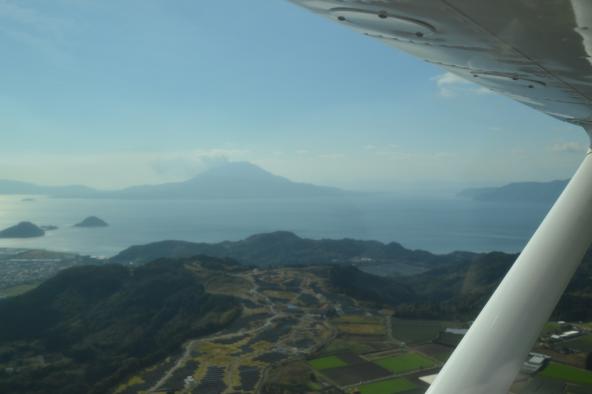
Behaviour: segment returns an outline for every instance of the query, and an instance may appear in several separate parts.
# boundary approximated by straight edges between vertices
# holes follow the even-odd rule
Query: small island
[[[105,221],[95,216],[89,216],[80,222],[74,225],[74,227],[92,228],[101,227],[107,227],[108,225]]]
[[[0,238],[29,238],[40,237],[45,235],[45,231],[41,228],[34,224],[30,222],[25,221],[17,224],[17,225],[9,227],[1,231],[0,232]]]

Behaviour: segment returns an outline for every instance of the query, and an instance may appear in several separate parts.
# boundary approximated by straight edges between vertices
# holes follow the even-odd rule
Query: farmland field
[[[561,343],[561,345],[576,349],[583,352],[592,352],[592,335],[588,335],[580,336],[580,337]]]
[[[394,373],[403,373],[432,367],[435,365],[434,361],[422,355],[415,353],[407,353],[407,354],[375,360],[374,363]]]
[[[40,282],[34,282],[36,283],[18,285],[0,290],[0,298],[5,297],[11,297],[19,295],[27,292],[35,288],[39,285]]]
[[[459,323],[443,321],[427,320],[403,320],[394,318],[392,321],[392,333],[394,337],[409,344],[417,344],[430,342],[438,337],[439,333],[447,328],[452,327],[456,328],[461,326]]]
[[[392,373],[386,369],[376,364],[369,362],[342,367],[321,370],[322,374],[337,384],[341,386],[357,384],[371,380],[391,377]]]
[[[552,362],[538,375],[546,378],[561,380],[579,384],[592,384],[592,372],[577,368]]]
[[[561,381],[557,380],[553,380],[542,378],[537,376],[528,382],[522,390],[516,391],[522,394],[550,394],[563,393],[565,388],[565,383]],[[571,394],[575,394],[578,392],[567,391]]]
[[[349,365],[355,365],[360,364],[367,363],[367,360],[364,359],[354,353],[343,353],[338,355],[338,357]]]
[[[329,353],[329,354],[346,351],[358,354],[378,350],[370,344],[360,341],[356,339],[346,338],[337,338],[332,341],[323,349],[323,353]]]
[[[437,344],[424,344],[413,348],[421,353],[425,354],[429,357],[437,360],[443,362],[447,360],[450,356],[453,350],[449,347]]]
[[[391,379],[387,380],[360,386],[360,392],[363,394],[387,394],[402,393],[416,388],[417,386],[408,380],[406,379]]]
[[[354,335],[368,335],[372,336],[385,334],[385,329],[384,325],[380,324],[364,323],[348,323],[346,324],[339,324],[337,327],[339,331],[345,334]]]
[[[442,332],[438,337],[436,341],[435,342],[448,347],[454,348],[459,344],[463,337],[464,336],[452,333]]]
[[[347,366],[347,363],[335,356],[324,357],[315,359],[308,361],[309,365],[316,370],[330,369],[340,367]]]
[[[359,323],[380,324],[383,320],[377,316],[355,315],[350,314],[348,315],[343,315],[336,319],[338,323]]]

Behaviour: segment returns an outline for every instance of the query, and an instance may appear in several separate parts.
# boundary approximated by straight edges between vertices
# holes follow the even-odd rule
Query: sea
[[[30,221],[38,225],[54,225],[59,227],[42,237],[29,239],[0,239],[0,247],[21,248],[40,248],[49,250],[73,252],[98,257],[107,258],[130,246],[165,240],[180,240],[202,242],[237,241],[254,234],[282,230],[295,232],[298,236],[315,239],[334,239],[349,238],[399,243],[408,248],[425,250],[436,253],[445,253],[458,250],[481,252],[491,251],[520,252],[549,209],[549,204],[478,202],[458,197],[418,198],[400,197],[387,194],[361,194],[342,197],[289,200],[248,199],[206,200],[147,200],[69,199],[34,196],[0,196],[0,230],[22,221]],[[74,224],[91,215],[98,216],[110,225],[104,228],[76,228]]]

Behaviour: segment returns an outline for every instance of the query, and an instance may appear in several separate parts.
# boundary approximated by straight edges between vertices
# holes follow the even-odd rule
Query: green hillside
[[[351,296],[386,305],[394,306],[399,317],[438,319],[452,319],[469,320],[475,317],[484,305],[518,256],[499,252],[492,253],[478,255],[471,261],[437,267],[423,273],[402,278],[386,278],[369,274],[350,266],[333,266],[331,273],[332,284],[341,291]],[[592,321],[592,311],[589,307],[592,302],[592,262],[592,255],[588,252],[553,314],[554,319],[573,321]]]
[[[376,241],[345,239],[336,240],[328,239],[317,240],[302,238],[290,232],[280,231],[264,234],[257,234],[240,241],[228,241],[217,243],[197,243],[182,241],[165,241],[129,247],[110,260],[120,263],[144,263],[159,258],[183,258],[201,254],[218,257],[227,257],[235,259],[244,264],[264,266],[275,265],[302,265],[336,263],[350,263],[363,258],[375,263],[382,262],[402,263],[427,267],[431,267],[472,261],[478,254],[467,252],[457,252],[439,256],[423,250],[410,250],[395,242],[386,244]]]
[[[129,268],[118,265],[86,266],[67,269],[28,293],[0,301],[0,372],[0,392],[39,393],[103,393],[132,371],[161,359],[178,350],[185,340],[215,331],[229,324],[241,311],[232,297],[208,294],[183,262],[158,261],[136,268]]]

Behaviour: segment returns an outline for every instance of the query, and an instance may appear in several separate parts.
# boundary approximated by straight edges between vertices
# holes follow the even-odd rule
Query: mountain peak
[[[256,165],[248,162],[240,161],[236,162],[229,162],[212,168],[186,181],[167,185],[157,185],[153,187],[142,187],[142,195],[152,194],[156,191],[167,198],[176,198],[180,196],[187,198],[288,198],[330,196],[338,195],[341,190],[332,188],[303,183],[293,182],[286,178],[275,175]],[[138,194],[138,187],[134,191]]]
[[[213,177],[218,178],[255,178],[279,178],[284,179],[271,173],[256,165],[249,162],[241,161],[235,162],[228,162],[211,168],[193,177],[189,181],[200,179]]]
[[[80,222],[74,225],[74,227],[105,227],[109,225],[106,222],[99,218],[95,216],[89,216]]]
[[[228,162],[212,168],[185,181],[151,185],[140,185],[112,191],[98,191],[90,189],[77,189],[73,187],[57,187],[52,189],[34,186],[41,189],[27,191],[24,186],[17,190],[12,183],[7,185],[0,180],[0,194],[7,191],[13,194],[19,190],[23,194],[49,194],[61,197],[98,198],[147,199],[216,199],[249,198],[284,198],[289,199],[323,197],[341,195],[342,191],[335,188],[291,181],[287,178],[273,174],[254,164],[244,161]],[[57,192],[48,192],[44,190],[54,190]]]
[[[276,232],[256,234],[250,236],[245,239],[246,242],[269,242],[274,243],[281,242],[302,241],[303,239],[298,236],[294,233],[289,231],[274,231]]]

